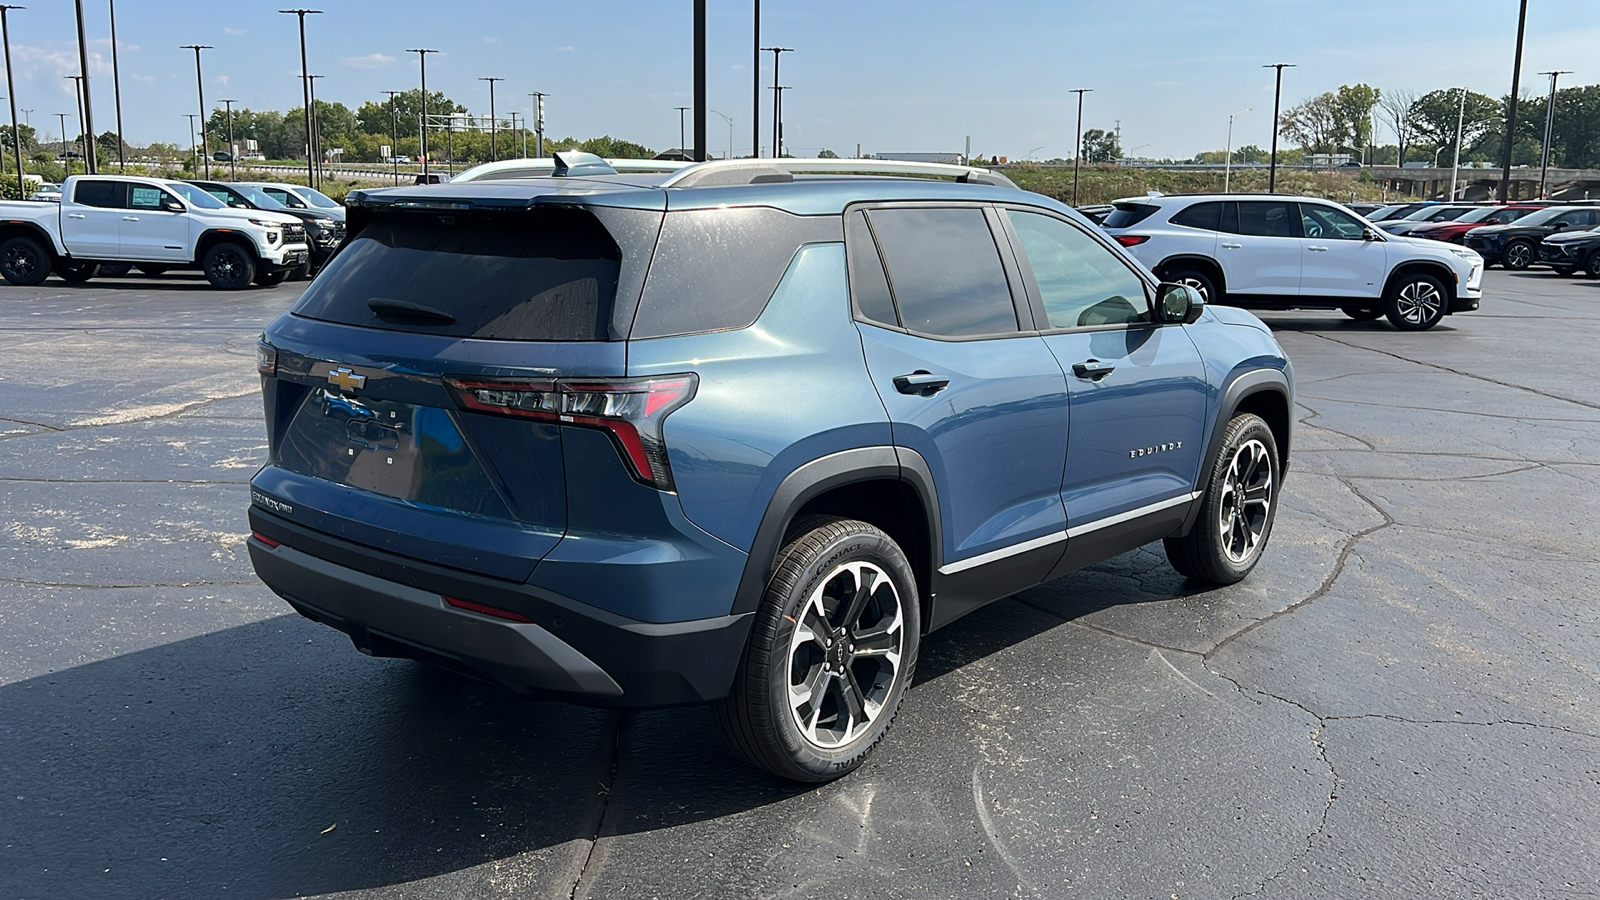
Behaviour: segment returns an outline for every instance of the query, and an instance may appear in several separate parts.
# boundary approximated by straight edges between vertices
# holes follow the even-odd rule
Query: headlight
[[[1457,256],[1472,262],[1480,262],[1482,259],[1481,255],[1471,249],[1460,247],[1451,246],[1448,249]]]

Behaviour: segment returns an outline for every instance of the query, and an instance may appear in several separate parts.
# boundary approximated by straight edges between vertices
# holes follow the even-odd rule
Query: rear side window
[[[364,228],[333,259],[292,311],[302,317],[378,329],[497,340],[586,341],[605,339],[620,268],[620,252],[606,231],[588,214],[569,210],[533,213],[438,215],[417,214],[380,219]]]
[[[1017,332],[1018,320],[998,248],[982,208],[910,208],[874,210],[868,215],[885,260],[894,295],[904,327],[914,332],[936,336],[965,337]]]
[[[73,200],[78,204],[102,208],[123,208],[126,187],[125,183],[99,180],[85,180],[76,183]]]
[[[1157,206],[1146,204],[1118,203],[1102,223],[1105,228],[1124,228],[1136,225],[1152,215],[1158,210]]]
[[[846,226],[849,272],[852,296],[859,314],[867,321],[898,327],[899,322],[880,255],[863,212],[851,213]]]
[[[1221,229],[1221,222],[1223,202],[1203,202],[1191,206],[1181,211],[1170,220],[1172,224],[1211,231],[1217,231]]]

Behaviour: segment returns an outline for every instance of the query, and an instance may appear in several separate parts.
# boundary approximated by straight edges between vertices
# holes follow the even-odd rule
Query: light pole
[[[1458,132],[1453,161],[1451,184],[1451,190],[1449,200],[1453,202],[1456,198],[1460,160],[1464,129],[1464,106],[1467,93],[1467,89],[1463,86],[1461,90],[1458,111]]]
[[[1502,172],[1496,198],[1503,203],[1508,199],[1518,104],[1518,96],[1520,88],[1520,70],[1522,61],[1528,0],[1521,0],[1519,14],[1512,85],[1508,101],[1507,121],[1502,160]]]
[[[93,174],[88,167],[87,143],[84,125],[84,107],[82,93],[82,76],[70,75],[63,78],[75,81],[75,99],[77,103],[78,118],[80,129],[80,148],[85,167],[85,174]]]
[[[194,171],[198,173],[199,166],[198,159],[199,151],[196,143],[195,124],[196,114],[184,114],[188,117],[191,135],[191,153],[194,158],[192,161]]]
[[[17,113],[9,39],[9,34],[7,14],[10,10],[26,8],[15,5],[0,4],[0,41],[3,41],[7,81],[7,96],[9,101],[13,134],[13,143],[17,169],[19,198],[25,197],[24,180],[24,173],[19,130],[17,123]]]
[[[86,173],[93,174],[98,170],[93,138],[92,105],[90,101],[90,82],[82,0],[75,0],[80,66],[80,80],[79,85],[82,108],[80,112],[80,120],[86,134],[92,135],[85,143],[85,161]]]
[[[404,92],[389,90],[384,92],[389,96],[389,105],[391,116],[391,144],[390,153],[394,182],[396,186],[400,184],[397,157],[398,151],[397,120],[395,102],[395,96]]]
[[[320,140],[320,118],[316,111],[315,80],[326,76],[309,74],[305,77],[309,86],[308,92],[310,99],[312,113],[310,119],[312,128],[308,145],[315,153],[315,173],[316,183],[312,187],[318,187],[322,181],[323,165],[322,150]]]
[[[679,112],[680,122],[680,139],[678,147],[680,154],[687,155],[687,152],[684,146],[685,138],[684,112],[692,107],[674,107]]]
[[[752,93],[752,157],[759,157],[760,123],[759,101],[760,91],[760,59],[761,5],[760,0],[753,0],[753,52],[752,75],[753,80]]]
[[[786,52],[793,52],[792,48],[775,46],[759,49],[774,53],[774,70],[773,87],[775,98],[775,104],[781,99],[781,91],[779,87],[779,72],[781,53]],[[779,108],[775,105],[773,119],[773,155],[776,159],[780,154],[778,148],[780,137],[780,113]],[[761,155],[757,151],[757,156]]]
[[[225,103],[230,175],[230,180],[237,181],[236,159],[236,153],[234,139],[231,103],[237,101],[230,99],[224,99],[219,101]]]
[[[1077,206],[1079,194],[1079,176],[1081,157],[1082,123],[1084,96],[1087,92],[1092,92],[1093,89],[1072,89],[1067,92],[1078,94],[1078,107],[1077,122],[1075,134],[1073,205]]]
[[[440,52],[432,49],[416,48],[405,51],[418,53],[422,93],[419,135],[419,155],[422,161],[422,170],[424,184],[428,179],[430,164],[427,151],[427,104],[428,100],[426,85],[426,54]]]
[[[69,175],[71,174],[70,160],[67,156],[67,144],[65,128],[65,123],[66,113],[57,113],[60,122],[61,134],[61,155],[64,167],[64,171]]]
[[[784,155],[782,150],[784,138],[784,132],[782,126],[783,92],[794,89],[789,86],[774,86],[775,95],[774,116],[776,131],[774,151],[774,158],[780,158]]]
[[[534,129],[536,137],[536,143],[534,156],[543,158],[544,154],[544,130],[545,126],[544,111],[544,98],[550,94],[538,91],[530,93],[530,97],[534,102]]]
[[[115,4],[114,0],[108,0],[110,16],[111,51],[116,121],[116,130],[118,141],[118,154],[119,172],[125,172],[125,147],[120,96],[120,80],[116,34]]]
[[[708,110],[713,113],[722,118],[727,122],[729,129],[729,141],[727,159],[733,159],[733,119],[725,114],[715,110]]]
[[[201,146],[208,152],[202,152],[202,157],[206,179],[210,178],[208,143],[206,113],[203,92],[203,81],[201,65],[201,50],[213,48],[207,45],[181,45],[185,49],[193,49],[195,54],[197,82],[197,90],[199,102]]]
[[[1229,192],[1231,181],[1231,155],[1232,151],[1231,136],[1234,121],[1239,117],[1251,111],[1253,108],[1247,108],[1229,116],[1227,147],[1225,158],[1225,178],[1224,193]]]
[[[316,188],[316,173],[311,146],[312,122],[312,106],[310,94],[310,83],[307,62],[305,31],[305,16],[311,14],[321,14],[322,10],[306,9],[294,9],[278,10],[282,14],[295,14],[298,18],[301,56],[302,60],[302,77],[305,130],[307,145],[307,161],[308,187]]]
[[[1275,185],[1277,161],[1277,152],[1280,124],[1281,94],[1282,74],[1284,68],[1296,67],[1296,64],[1277,63],[1264,65],[1263,68],[1274,68],[1276,72],[1276,82],[1269,170],[1269,193],[1275,193]]]
[[[1547,180],[1550,157],[1550,147],[1553,137],[1553,119],[1557,88],[1557,80],[1561,74],[1573,74],[1569,71],[1552,71],[1539,73],[1550,77],[1550,91],[1547,103],[1547,120],[1544,137],[1541,166],[1540,193],[1540,199],[1547,199]]]
[[[491,110],[490,121],[491,141],[491,160],[495,162],[498,158],[497,151],[497,125],[495,107],[495,90],[494,86],[496,82],[506,80],[499,77],[481,77],[477,80],[488,81]]]

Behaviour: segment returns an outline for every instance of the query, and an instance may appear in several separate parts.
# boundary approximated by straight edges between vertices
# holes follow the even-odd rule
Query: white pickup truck
[[[150,275],[180,268],[200,268],[213,287],[229,290],[280,283],[309,257],[304,226],[299,218],[283,213],[232,208],[189,183],[147,177],[91,175],[69,177],[62,186],[61,202],[0,201],[0,277],[12,285],[38,285],[52,272],[69,281],[82,282],[96,275],[101,264],[131,264]]]

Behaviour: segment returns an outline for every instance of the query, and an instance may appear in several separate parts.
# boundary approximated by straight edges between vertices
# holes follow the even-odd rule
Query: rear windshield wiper
[[[403,300],[379,297],[368,299],[367,307],[379,317],[393,319],[420,319],[443,324],[450,324],[456,321],[454,316],[442,310],[425,305]]]

